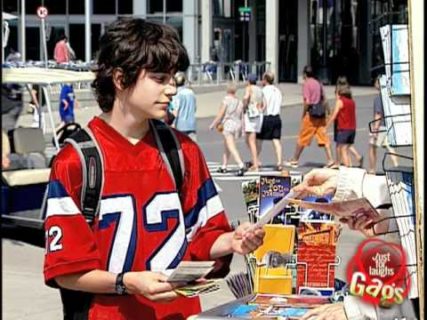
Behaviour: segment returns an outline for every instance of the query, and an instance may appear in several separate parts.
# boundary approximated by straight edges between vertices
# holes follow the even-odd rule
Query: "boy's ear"
[[[121,91],[124,89],[122,84],[123,76],[123,70],[120,68],[116,68],[113,72],[112,78],[114,85],[116,89]]]

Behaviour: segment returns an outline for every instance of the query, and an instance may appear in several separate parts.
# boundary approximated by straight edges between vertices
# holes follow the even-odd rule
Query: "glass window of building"
[[[133,0],[117,0],[118,2],[118,13],[121,14],[132,14],[133,12]]]
[[[161,0],[149,0],[147,4],[147,12],[151,14],[162,13],[163,11],[163,4],[165,1],[166,5],[166,12],[182,12],[183,10],[183,0],[165,0],[167,1]]]
[[[66,1],[50,0],[44,0],[44,5],[48,10],[49,14],[65,14],[66,12]]]
[[[116,14],[116,0],[93,0],[93,13],[96,14]]]
[[[68,0],[68,13],[71,14],[84,14],[85,9],[84,4],[84,0]]]
[[[183,10],[183,0],[167,0],[166,3],[166,11],[169,12],[182,12]]]
[[[37,10],[37,8],[41,5],[41,1],[39,0],[26,0],[25,3],[25,10],[27,14],[36,14]]]
[[[4,0],[3,2],[3,6],[2,10],[5,12],[10,13],[18,13],[18,1],[16,0]]]
[[[147,12],[151,14],[163,12],[163,1],[159,0],[149,0],[147,4]]]

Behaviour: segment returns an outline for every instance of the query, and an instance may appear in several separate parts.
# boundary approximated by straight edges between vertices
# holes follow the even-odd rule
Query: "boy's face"
[[[141,119],[161,119],[165,117],[169,103],[174,95],[176,94],[176,86],[172,73],[161,73],[149,72],[145,70],[142,70],[139,75],[137,80],[134,86],[125,90],[126,98],[125,102],[130,111]]]

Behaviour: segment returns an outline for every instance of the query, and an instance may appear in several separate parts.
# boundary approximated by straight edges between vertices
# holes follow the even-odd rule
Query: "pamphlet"
[[[208,280],[203,282],[184,286],[182,287],[176,288],[174,291],[179,294],[186,297],[192,297],[217,291],[218,290],[220,289],[219,280]]]
[[[336,260],[336,224],[333,222],[300,222],[297,232],[298,237],[297,260],[297,292],[300,292],[300,287],[321,288],[334,288],[334,283]]]
[[[352,200],[325,202],[312,202],[300,200],[292,199],[291,201],[298,204],[301,208],[315,210],[319,212],[327,213],[332,214],[340,218],[354,218],[356,219],[360,217],[365,216],[372,219],[379,217],[379,214],[372,205],[366,198],[357,198]]]
[[[277,203],[286,195],[288,194],[291,187],[291,176],[260,176],[259,199],[259,218],[262,218],[267,212],[270,209]]]
[[[167,282],[179,282],[190,283],[206,276],[214,267],[214,261],[181,261],[179,265],[175,269],[171,270],[167,270],[162,273],[169,275]]]

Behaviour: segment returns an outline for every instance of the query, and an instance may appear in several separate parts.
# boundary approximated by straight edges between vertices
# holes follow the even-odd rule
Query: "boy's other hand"
[[[262,227],[254,228],[252,223],[246,222],[237,227],[237,228],[234,232],[232,239],[232,246],[233,252],[235,252],[243,255],[252,252],[262,245],[265,234],[265,232]]]
[[[167,302],[173,300],[179,296],[174,290],[176,288],[183,285],[182,283],[173,283],[167,282],[167,276],[157,272],[143,271],[141,272],[129,272],[125,273],[123,280],[128,292],[132,294],[137,294],[145,296],[147,299],[158,302]]]

